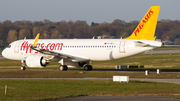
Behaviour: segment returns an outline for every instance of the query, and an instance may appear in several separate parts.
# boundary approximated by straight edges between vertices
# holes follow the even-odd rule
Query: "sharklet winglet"
[[[37,46],[38,41],[40,33],[38,33],[33,44],[33,46]]]

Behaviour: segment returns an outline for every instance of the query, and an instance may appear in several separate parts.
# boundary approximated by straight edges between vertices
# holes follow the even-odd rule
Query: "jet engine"
[[[38,67],[42,68],[46,66],[48,64],[47,60],[45,60],[43,56],[39,55],[29,55],[31,56],[27,56],[26,59],[26,65],[29,67]]]

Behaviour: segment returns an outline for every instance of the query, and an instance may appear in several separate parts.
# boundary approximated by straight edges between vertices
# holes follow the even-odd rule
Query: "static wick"
[[[7,92],[7,85],[5,85],[5,96]]]

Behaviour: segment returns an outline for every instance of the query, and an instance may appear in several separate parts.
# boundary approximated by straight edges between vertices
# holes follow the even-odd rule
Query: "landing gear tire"
[[[23,66],[22,68],[21,66],[21,70],[25,70],[27,68]]]
[[[21,60],[22,65],[23,66],[19,69],[24,70],[26,69],[25,64],[25,60]]]
[[[90,65],[85,65],[84,68],[85,71],[89,71],[92,70],[92,66]]]
[[[59,68],[60,71],[67,71],[68,69],[67,65],[60,65]]]

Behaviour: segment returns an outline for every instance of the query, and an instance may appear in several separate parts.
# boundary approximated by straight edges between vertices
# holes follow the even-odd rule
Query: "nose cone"
[[[2,52],[2,56],[5,57],[6,51],[5,53],[5,48]]]
[[[8,53],[7,53],[5,48],[2,52],[2,56],[6,58],[8,58]]]

